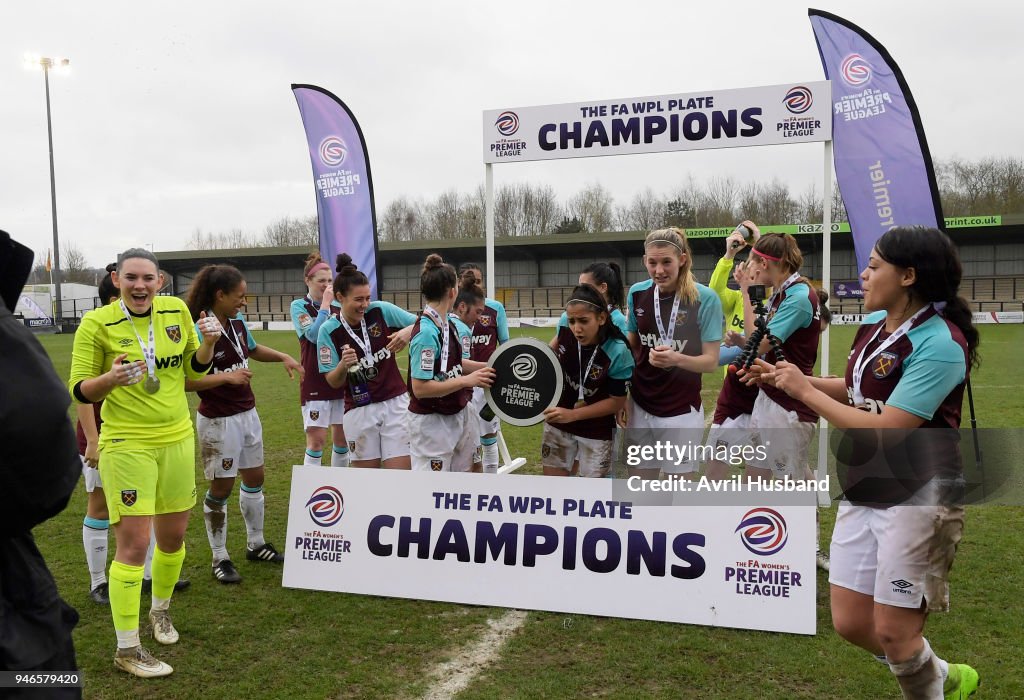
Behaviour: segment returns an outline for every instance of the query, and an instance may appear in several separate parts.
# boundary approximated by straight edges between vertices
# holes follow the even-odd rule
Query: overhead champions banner
[[[564,612],[810,634],[815,633],[816,593],[813,547],[815,506],[766,506],[738,505],[640,506],[614,498],[611,479],[556,479],[538,476],[501,477],[476,474],[294,467],[292,477],[283,583],[287,587]]]
[[[483,117],[483,157],[485,163],[511,162],[821,141],[831,139],[831,100],[829,82],[821,81],[749,88],[619,99],[484,111]]]
[[[379,297],[376,272],[377,241],[374,203],[368,156],[361,130],[353,114],[343,102],[330,92],[317,86],[292,84],[292,88],[305,129],[312,166],[317,199],[321,256],[334,268],[337,255],[342,252],[348,253],[360,270],[369,278],[372,296]]]
[[[931,159],[917,107],[902,73],[884,47],[856,25],[829,13],[811,9],[809,15],[825,73],[832,83],[834,160],[837,180],[852,229],[859,270],[865,269],[874,242],[894,225],[942,226],[943,216]]]

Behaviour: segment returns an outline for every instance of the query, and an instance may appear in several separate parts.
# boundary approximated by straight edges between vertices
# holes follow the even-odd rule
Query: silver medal
[[[148,375],[144,382],[144,390],[150,394],[155,394],[160,388],[160,379],[154,375]]]

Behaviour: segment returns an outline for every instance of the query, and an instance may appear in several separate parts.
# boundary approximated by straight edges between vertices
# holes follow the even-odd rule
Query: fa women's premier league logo
[[[563,379],[561,368],[554,353],[546,344],[531,338],[521,338],[504,343],[490,358],[489,365],[495,369],[496,377],[493,386],[486,391],[487,400],[494,413],[503,420],[514,425],[524,426],[542,422],[544,410],[556,405],[562,391]]]

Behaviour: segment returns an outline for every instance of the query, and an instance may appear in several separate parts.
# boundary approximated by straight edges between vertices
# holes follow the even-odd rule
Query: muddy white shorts
[[[474,454],[479,443],[478,426],[469,410],[465,408],[455,415],[407,413],[407,423],[410,449],[411,469],[417,471],[446,471],[467,472],[471,471]]]
[[[215,418],[209,418],[198,413],[196,418],[197,434],[200,450],[200,458],[203,464],[205,477],[209,480],[237,476],[238,470],[264,466],[264,455],[262,429],[260,420],[255,408],[230,416]]]

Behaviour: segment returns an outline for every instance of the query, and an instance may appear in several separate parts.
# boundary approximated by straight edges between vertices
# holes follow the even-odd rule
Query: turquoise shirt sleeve
[[[809,287],[801,282],[790,287],[786,296],[768,324],[768,331],[782,342],[786,341],[795,331],[809,326],[813,319],[813,309],[807,295]]]
[[[251,331],[249,330],[247,324],[246,329],[247,345],[249,350],[252,351],[256,349],[257,345],[254,339]],[[236,317],[239,320],[244,324],[246,324],[246,320],[243,314],[239,312]]]
[[[631,287],[627,296],[627,314],[626,331],[636,333],[638,328],[633,301],[633,288]]]
[[[424,320],[416,334],[412,339],[409,348],[410,374],[412,378],[423,380],[433,380],[435,360],[440,354],[440,341],[438,329],[433,323]]]
[[[487,304],[496,310],[497,324],[497,335],[499,344],[509,341],[509,335],[508,326],[505,308],[502,303],[496,300],[487,300]]]
[[[310,315],[306,309],[304,299],[296,299],[291,303],[290,312],[294,329],[299,337],[305,337],[309,342],[314,343],[318,342],[318,336],[319,328],[328,317],[328,313],[320,310],[315,317]]]
[[[699,299],[698,321],[700,328],[702,342],[720,342],[723,335],[723,316],[721,302],[717,294],[709,288],[703,285],[698,285]]]
[[[567,317],[567,313],[563,312],[561,315],[557,324],[557,327],[561,328],[564,327],[568,327]]]
[[[331,337],[331,332],[340,325],[336,318],[332,317],[322,324],[318,330],[317,349],[318,368],[321,374],[325,374],[335,368],[338,364],[340,360],[340,356]]]
[[[903,373],[885,405],[901,409],[927,420],[931,419],[938,408],[951,391],[966,379],[966,362],[963,350],[950,336],[944,323],[929,323],[909,332],[908,336],[916,348],[903,362]]]
[[[604,348],[610,359],[610,366],[608,376],[614,379],[627,381],[632,378],[634,369],[634,362],[632,354],[627,344],[619,339],[616,339],[609,342]]]
[[[389,328],[398,329],[411,325],[416,322],[416,315],[411,313],[392,303],[384,301],[373,301],[369,306],[370,309],[379,307]]]

